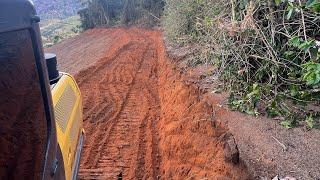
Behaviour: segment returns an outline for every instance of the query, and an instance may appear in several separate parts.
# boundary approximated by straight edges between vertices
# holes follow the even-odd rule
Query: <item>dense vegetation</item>
[[[319,51],[320,41],[320,0],[200,0],[80,0],[84,8],[79,11],[81,25],[84,30],[91,28],[125,25],[156,26],[162,18],[163,29],[167,38],[172,42],[181,46],[196,45],[197,51],[188,65],[208,64],[218,68],[213,74],[219,77],[223,88],[231,92],[229,104],[231,108],[253,115],[266,114],[271,117],[276,117],[281,120],[281,124],[288,128],[301,124],[305,124],[310,128],[318,126],[320,113],[320,55]]]
[[[118,25],[131,25],[152,26],[156,25],[160,23],[160,18],[163,11],[164,2],[161,0],[93,0],[85,3],[85,8],[79,11],[81,19],[83,29],[87,29],[97,27],[104,27]]]
[[[281,124],[288,128],[304,123],[310,128],[316,127],[319,123],[320,87],[320,55],[319,51],[320,31],[320,0],[314,0],[237,0],[166,0],[165,12],[163,19],[163,24],[166,35],[171,41],[180,45],[195,44],[201,47],[189,65],[194,65],[206,63],[219,67],[215,73],[223,83],[223,87],[231,92],[229,104],[233,108],[253,115],[266,114],[271,117],[277,117],[281,120]]]
[[[78,10],[81,8],[81,4],[80,4],[79,0],[33,0],[33,2],[35,5],[36,9],[42,20],[53,19],[58,19],[56,18],[63,19],[72,16],[76,15]]]

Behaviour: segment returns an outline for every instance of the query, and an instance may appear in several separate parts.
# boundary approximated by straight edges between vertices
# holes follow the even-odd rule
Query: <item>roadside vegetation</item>
[[[78,12],[81,18],[82,26],[84,30],[97,27],[123,26],[135,25],[145,27],[152,27],[160,24],[160,18],[162,14],[164,5],[164,1],[160,0],[93,0],[82,3],[86,7]]]
[[[179,46],[195,45],[199,47],[189,65],[207,64],[219,67],[214,75],[219,77],[223,88],[230,91],[229,105],[233,109],[256,116],[265,114],[270,117],[279,119],[284,127],[289,128],[303,124],[310,128],[318,127],[320,111],[320,55],[319,51],[320,33],[320,0],[263,0],[257,1],[241,0],[237,1],[233,0],[166,0],[165,10],[163,18],[163,27],[167,38]]]

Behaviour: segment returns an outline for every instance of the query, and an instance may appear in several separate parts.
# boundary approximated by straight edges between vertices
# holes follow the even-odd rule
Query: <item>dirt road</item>
[[[49,49],[58,53],[58,57],[63,58],[59,63],[60,70],[69,70],[75,74],[84,98],[84,123],[86,134],[79,175],[79,179],[118,179],[122,177],[126,179],[182,179],[189,178],[198,179],[202,178],[215,179],[249,179],[246,170],[238,160],[237,148],[232,137],[224,126],[215,121],[213,107],[208,103],[200,90],[184,81],[180,74],[176,72],[175,67],[166,57],[160,31],[154,31],[134,29],[100,29],[89,31],[80,36]],[[85,52],[88,48],[92,50],[99,49],[96,54],[92,57]]]

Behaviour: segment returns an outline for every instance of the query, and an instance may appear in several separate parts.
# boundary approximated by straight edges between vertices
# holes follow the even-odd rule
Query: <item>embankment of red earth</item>
[[[298,127],[291,129],[287,129],[281,126],[279,120],[262,117],[255,117],[238,112],[232,111],[228,108],[228,94],[224,92],[219,93],[219,82],[216,77],[212,75],[216,68],[214,66],[200,65],[196,67],[187,67],[186,62],[191,59],[195,48],[191,47],[177,48],[166,43],[167,54],[173,59],[181,74],[184,74],[186,83],[195,85],[201,89],[211,100],[210,104],[214,104],[214,113],[216,121],[221,122],[226,125],[235,138],[239,149],[241,159],[243,159],[250,173],[256,179],[271,179],[277,176],[282,178],[289,177],[306,180],[320,180],[320,133],[319,129],[315,129],[309,130],[304,127]]]
[[[240,161],[237,147],[233,137],[225,126],[216,121],[213,107],[203,93],[195,85],[186,83],[183,76],[177,72],[176,67],[166,55],[161,33],[157,32],[148,32],[155,33],[154,40],[158,45],[159,65],[159,93],[161,108],[161,114],[159,124],[160,142],[160,148],[162,151],[162,168],[164,179],[179,179],[182,177],[189,178],[228,179],[250,179],[246,169]]]

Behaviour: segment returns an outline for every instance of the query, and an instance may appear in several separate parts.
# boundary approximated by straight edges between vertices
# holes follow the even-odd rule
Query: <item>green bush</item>
[[[320,104],[320,58],[319,47],[315,44],[319,43],[320,29],[320,2],[316,0],[301,1],[275,0],[257,0],[253,1],[245,0],[167,0],[163,20],[163,24],[166,36],[172,41],[180,45],[195,44],[200,46],[192,64],[205,63],[219,67],[215,74],[219,76],[224,88],[231,92],[229,104],[233,108],[252,115],[265,114],[271,117],[279,117],[285,127],[291,127],[305,122],[310,128],[310,119],[316,119],[312,122],[316,128],[320,111],[316,109]]]
[[[164,4],[163,0],[93,0],[87,2],[84,9],[80,10],[79,14],[81,18],[82,26],[84,30],[96,27],[107,27],[119,25],[131,25],[154,26],[158,24],[163,11]]]

